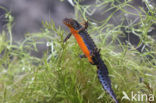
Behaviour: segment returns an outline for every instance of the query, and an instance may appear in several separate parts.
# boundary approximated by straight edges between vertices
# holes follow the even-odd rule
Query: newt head
[[[81,25],[75,20],[71,18],[64,18],[63,23],[70,28],[76,29],[77,30],[81,28]]]

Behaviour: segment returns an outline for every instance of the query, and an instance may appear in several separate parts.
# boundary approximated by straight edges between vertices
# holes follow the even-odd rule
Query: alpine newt
[[[81,57],[85,57],[88,58],[89,62],[92,64],[97,66],[97,72],[99,80],[101,83],[105,91],[114,99],[115,103],[118,103],[118,99],[117,101],[116,96],[111,86],[111,79],[110,81],[108,70],[105,64],[104,65],[104,61],[101,58],[100,53],[100,49],[97,48],[94,42],[87,32],[86,30],[88,26],[88,22],[85,22],[83,25],[79,23],[75,20],[71,18],[65,18],[63,21],[63,22],[70,30],[70,32],[64,40],[65,43],[68,39],[69,39],[71,35],[74,35],[75,39],[76,39],[78,44],[82,51],[83,51],[84,55],[81,55]]]

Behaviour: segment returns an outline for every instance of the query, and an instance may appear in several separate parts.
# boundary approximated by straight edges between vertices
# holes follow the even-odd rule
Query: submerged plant
[[[21,42],[12,43],[12,38],[8,38],[6,34],[12,35],[11,31],[7,32],[2,32],[0,36],[0,102],[3,103],[112,103],[114,102],[110,97],[103,89],[98,80],[96,72],[96,67],[92,66],[86,59],[80,59],[78,54],[82,54],[81,50],[80,50],[76,41],[72,38],[66,43],[64,45],[63,41],[68,32],[67,32],[61,27],[56,27],[55,22],[51,21],[52,22],[43,22],[42,32],[38,33],[29,33],[25,35],[25,39]],[[155,39],[147,34],[150,32],[152,25],[156,24],[155,11],[150,8],[151,15],[142,8],[137,15],[131,12],[125,11],[124,7],[128,6],[135,9],[132,5],[128,4],[128,0],[119,5],[115,5],[113,0],[109,0],[97,2],[96,1],[97,5],[94,5],[94,9],[91,5],[81,5],[75,0],[75,13],[77,20],[81,20],[81,17],[77,16],[80,14],[85,19],[89,21],[89,25],[88,32],[95,42],[100,49],[101,47],[101,56],[108,68],[108,69],[112,83],[112,87],[117,96],[117,99],[123,103],[138,103],[142,98],[138,100],[138,96],[145,94],[147,95],[147,100],[147,101],[152,100],[151,93],[154,97],[154,102],[156,98],[156,81],[156,58],[155,60],[156,50]],[[109,22],[113,17],[120,9],[123,12],[127,15],[130,14],[139,16],[139,21],[134,23],[126,17],[121,20],[121,23],[117,25],[110,24]],[[103,12],[103,14],[108,11],[116,9],[105,19],[99,21],[89,16],[99,8],[104,8],[107,3],[112,7]],[[139,41],[138,44],[134,45],[129,41],[123,42],[121,41],[120,36],[125,37],[125,33],[132,34],[131,32],[139,37]],[[44,55],[40,58],[31,55],[32,51],[38,52],[38,45],[43,45],[48,49],[42,54]],[[150,47],[150,49],[144,47],[141,52],[138,49],[142,43],[143,44]],[[136,93],[135,99],[130,98],[132,93],[135,95]],[[124,19],[129,25],[124,25]],[[146,99],[146,98],[143,98],[143,103]],[[124,27],[125,32],[121,29]],[[11,28],[11,23],[9,24],[10,28]],[[90,8],[92,13],[90,13]]]

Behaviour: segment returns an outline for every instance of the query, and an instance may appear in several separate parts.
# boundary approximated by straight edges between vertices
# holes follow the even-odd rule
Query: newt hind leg
[[[82,54],[78,56],[81,58],[88,58],[83,54]]]
[[[94,63],[94,65],[97,65],[99,61],[98,58],[99,60],[100,55],[100,51],[101,49],[96,48],[92,51],[91,56],[91,57]]]

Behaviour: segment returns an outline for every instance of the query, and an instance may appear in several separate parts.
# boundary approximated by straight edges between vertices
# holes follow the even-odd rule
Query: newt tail
[[[111,86],[111,79],[110,81],[108,70],[105,64],[104,65],[104,61],[101,58],[100,53],[100,49],[97,49],[97,48],[94,42],[89,35],[86,30],[88,25],[86,22],[84,26],[80,24],[75,20],[73,19],[65,18],[63,21],[64,24],[69,28],[71,33],[70,32],[64,40],[65,43],[68,39],[69,39],[71,35],[74,35],[75,39],[76,39],[79,46],[84,54],[80,57],[84,57],[88,58],[88,61],[92,64],[97,66],[97,72],[99,80],[101,83],[105,91],[112,97],[115,102],[115,103],[119,103],[118,102],[116,98],[116,96]]]

